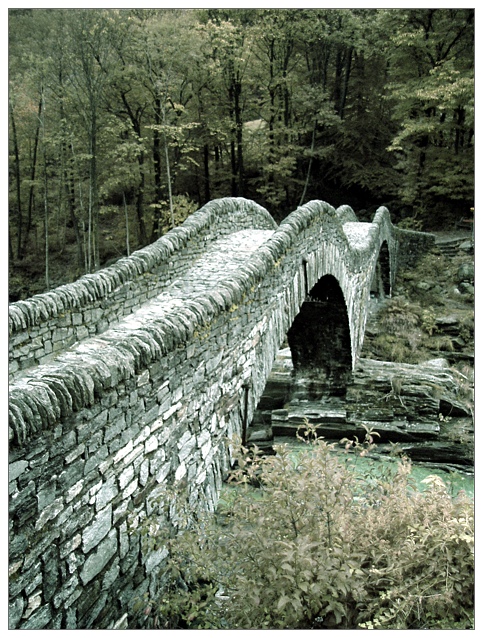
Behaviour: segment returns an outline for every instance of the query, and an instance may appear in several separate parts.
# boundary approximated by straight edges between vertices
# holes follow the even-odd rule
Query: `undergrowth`
[[[176,490],[166,492],[157,524],[147,523],[143,532],[152,546],[169,554],[162,580],[163,593],[155,599],[138,601],[137,610],[145,626],[161,628],[216,629],[334,628],[431,629],[473,628],[474,592],[474,531],[473,502],[462,492],[453,498],[439,476],[427,477],[425,491],[417,491],[410,478],[410,461],[404,457],[381,474],[360,476],[332,450],[334,446],[317,437],[309,425],[305,432],[306,447],[295,457],[285,445],[277,446],[275,456],[264,457],[232,443],[240,452],[230,480],[236,487],[219,507],[217,513],[194,516],[186,492]],[[369,431],[364,443],[345,441],[347,449],[363,455],[375,445]]]
[[[377,317],[377,334],[372,338],[367,339],[364,347],[370,358],[398,362],[417,364],[435,356],[452,357],[454,352],[466,349],[471,352],[474,348],[474,295],[460,293],[457,286],[459,269],[471,262],[472,258],[465,254],[459,254],[450,258],[442,254],[432,251],[420,259],[415,267],[398,273],[398,281],[392,298],[386,300]],[[455,320],[454,325],[444,327],[445,316]]]

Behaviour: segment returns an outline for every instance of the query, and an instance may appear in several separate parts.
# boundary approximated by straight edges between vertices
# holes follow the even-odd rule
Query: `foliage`
[[[416,217],[409,217],[405,218],[398,223],[398,227],[404,229],[419,231],[423,230],[423,225],[422,221]]]
[[[464,175],[459,168],[461,160],[473,167],[474,104],[473,83],[473,63],[474,11],[454,9],[441,12],[430,10],[389,11],[381,12],[380,18],[390,34],[386,50],[389,57],[388,98],[394,106],[393,116],[398,125],[398,130],[387,149],[396,157],[396,168],[400,175],[398,194],[402,201],[418,206],[425,212],[425,223],[431,223],[431,210],[441,197],[457,201],[471,197],[474,189],[473,171]],[[458,158],[455,164],[448,163],[449,157]]]
[[[189,215],[197,210],[197,205],[185,195],[178,195],[173,197],[173,218],[175,226],[179,226],[186,220]],[[169,206],[169,202],[163,201],[156,205],[152,204],[152,208],[158,207],[160,211],[161,229],[163,235],[172,228],[171,216]]]
[[[378,317],[379,332],[371,344],[378,357],[387,360],[397,362],[418,362],[420,357],[424,357],[421,351],[421,346],[434,329],[434,318],[430,309],[424,308],[415,302],[411,303],[402,297],[395,297],[386,302]]]
[[[127,244],[133,251],[156,239],[173,220],[173,198],[185,195],[199,207],[211,199],[232,195],[253,199],[266,206],[278,221],[302,203],[314,198],[351,206],[357,211],[390,200],[395,221],[404,213],[405,223],[427,228],[453,223],[473,206],[474,100],[474,11],[470,9],[315,9],[9,9],[9,247],[12,270],[27,274],[26,257],[44,252],[45,259],[37,264],[39,279],[55,268],[66,271],[66,260],[75,260],[75,271],[93,271],[103,264],[102,236],[108,221],[100,215],[103,207],[117,207],[118,226],[126,231],[109,253],[121,253]],[[169,202],[171,222],[162,219],[164,202]]]
[[[422,257],[415,266],[398,274],[398,281],[392,298],[385,300],[377,315],[377,330],[375,336],[366,333],[365,348],[370,350],[369,357],[397,362],[418,363],[438,355],[437,351],[449,353],[462,348],[463,343],[471,351],[474,340],[474,311],[473,298],[468,295],[462,296],[455,284],[459,281],[458,274],[459,269],[468,265],[472,260],[467,254],[461,253],[449,258],[443,254],[432,251]],[[445,327],[444,316],[452,317],[452,325]],[[444,319],[442,323],[438,320],[438,316]]]
[[[312,428],[307,426],[307,446],[295,456],[285,445],[277,446],[275,456],[264,457],[242,448],[231,481],[235,487],[225,496],[216,515],[193,516],[189,498],[176,491],[164,499],[167,521],[149,534],[150,541],[169,550],[163,592],[158,599],[140,602],[139,609],[150,625],[162,628],[236,628],[240,629],[285,628],[472,628],[474,568],[473,504],[462,492],[452,499],[439,477],[429,477],[424,492],[415,490],[409,478],[410,464],[404,457],[383,475],[363,476],[353,471],[349,450],[364,454],[375,445],[370,431],[362,443],[346,441],[347,463],[334,453],[333,446],[316,437]]]

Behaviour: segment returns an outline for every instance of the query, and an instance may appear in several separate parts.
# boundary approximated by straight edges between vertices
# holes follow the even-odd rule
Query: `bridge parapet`
[[[180,226],[170,231],[154,243],[119,260],[112,265],[92,274],[85,275],[75,282],[9,305],[9,373],[11,378],[19,371],[54,360],[59,353],[75,343],[104,332],[122,318],[162,292],[176,278],[182,275],[213,241],[228,233],[248,228],[274,229],[277,225],[268,211],[254,202],[241,198],[225,198],[210,202],[193,214]]]

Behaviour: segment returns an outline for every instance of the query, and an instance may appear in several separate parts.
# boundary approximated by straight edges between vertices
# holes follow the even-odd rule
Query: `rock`
[[[454,326],[458,324],[458,318],[454,315],[448,315],[446,316],[442,316],[436,317],[435,322],[438,328],[442,328],[450,326]]]
[[[302,399],[294,385],[289,358],[285,352],[283,356],[283,370],[276,364],[278,398],[288,397],[283,406],[272,410],[258,411],[253,427],[249,431],[249,441],[263,440],[267,444],[266,436],[270,433],[266,420],[271,421],[271,434],[275,437],[295,436],[298,430],[308,423],[314,426],[318,435],[333,441],[339,441],[344,438],[363,440],[368,429],[379,433],[379,437],[375,440],[383,445],[387,442],[404,444],[404,451],[415,460],[427,460],[444,463],[457,463],[468,467],[472,462],[472,439],[471,426],[467,425],[464,436],[460,436],[456,422],[461,419],[472,423],[471,408],[458,399],[459,386],[446,358],[438,357],[417,365],[379,361],[366,358],[361,359],[348,386],[345,397],[328,397],[317,400]],[[450,329],[460,324],[456,316],[439,317],[440,325]],[[460,439],[466,439],[466,443],[460,443]]]
[[[474,262],[468,262],[460,265],[457,272],[457,279],[458,283],[465,282],[463,281],[470,282],[474,282]]]
[[[266,428],[253,430],[248,434],[248,442],[266,441],[273,439],[273,432],[271,426]]]
[[[436,440],[440,432],[440,427],[438,423],[409,422],[404,420],[399,421],[392,421],[388,423],[373,422],[367,421],[362,421],[359,423],[370,431],[377,432],[380,436],[377,441],[403,442],[418,441]]]
[[[401,447],[403,453],[410,457],[412,461],[423,462],[447,463],[468,466],[473,466],[472,454],[467,445],[455,442],[429,442],[402,443]]]
[[[462,293],[467,294],[473,294],[475,293],[475,289],[473,285],[465,281],[459,284],[459,288]]]
[[[464,252],[471,254],[474,253],[474,246],[473,241],[469,240],[463,242],[459,245],[459,249]]]
[[[455,315],[448,315],[446,316],[442,316],[436,317],[435,322],[436,327],[440,333],[443,333],[449,335],[454,335],[458,336],[460,332],[460,319]]]
[[[449,368],[449,363],[446,359],[442,358],[434,358],[436,359],[432,359],[425,362],[424,365],[429,366],[433,366],[441,369],[448,368]]]

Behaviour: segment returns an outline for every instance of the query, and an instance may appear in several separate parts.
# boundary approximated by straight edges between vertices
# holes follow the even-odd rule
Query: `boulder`
[[[472,262],[465,262],[460,265],[457,272],[457,283],[466,282],[474,282],[474,274],[475,276],[474,263]]]

